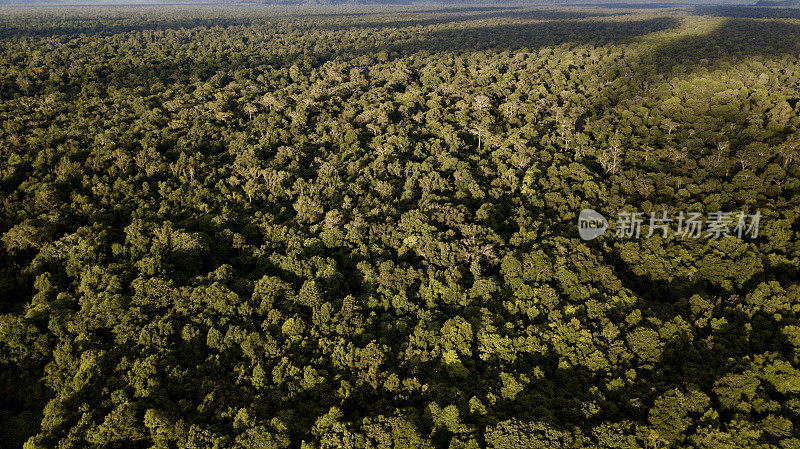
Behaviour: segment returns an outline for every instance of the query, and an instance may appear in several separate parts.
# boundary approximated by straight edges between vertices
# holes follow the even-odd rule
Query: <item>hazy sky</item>
[[[534,5],[552,5],[601,4],[605,5],[616,4],[623,6],[635,5],[652,6],[686,4],[699,4],[754,5],[757,0],[634,0],[615,1],[611,0],[569,0],[549,1],[545,0],[521,2],[517,1],[488,1],[484,2],[472,1],[441,1],[419,0],[317,0],[313,3],[337,4],[342,3],[347,4],[388,3],[392,4],[403,3],[423,3],[427,4],[438,3],[472,5],[482,5],[517,4],[524,3]],[[0,5],[109,5],[156,4],[227,4],[236,3],[259,4],[286,4],[295,3],[300,4],[309,2],[306,0],[0,0]]]

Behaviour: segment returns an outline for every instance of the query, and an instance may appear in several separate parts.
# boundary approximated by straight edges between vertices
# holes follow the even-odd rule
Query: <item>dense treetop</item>
[[[534,447],[797,447],[800,443],[800,211],[800,21],[789,14],[759,15],[736,9],[418,8],[286,11],[268,8],[4,9],[0,11],[0,411],[0,446],[33,448]],[[579,239],[575,221],[585,207],[614,219],[619,210],[763,213],[759,238],[685,239],[675,237]]]

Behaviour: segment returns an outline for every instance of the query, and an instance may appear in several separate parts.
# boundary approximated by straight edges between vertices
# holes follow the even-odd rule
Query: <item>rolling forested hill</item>
[[[800,183],[800,18],[792,8],[649,8],[398,7],[290,10],[264,7],[2,8],[0,27],[0,448],[38,448],[443,448],[614,447],[792,448],[800,446]],[[661,233],[648,218],[683,214],[761,216],[757,232],[735,233],[735,218],[721,235]],[[639,237],[610,230],[592,241],[580,238],[577,218],[583,209],[593,209],[619,231],[629,213],[645,216]]]

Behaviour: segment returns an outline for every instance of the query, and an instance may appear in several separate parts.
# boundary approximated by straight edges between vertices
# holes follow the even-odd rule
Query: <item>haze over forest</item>
[[[493,5],[501,6],[516,5],[560,6],[593,5],[605,7],[660,7],[688,5],[755,5],[760,0],[690,0],[668,1],[640,0],[613,1],[593,0],[532,0],[528,1],[500,0],[479,3],[454,0],[450,1],[406,0],[0,0],[0,5],[105,5],[239,5],[244,5],[323,6],[394,5],[456,5],[466,7]],[[790,5],[798,2],[794,0],[778,0],[774,5]]]

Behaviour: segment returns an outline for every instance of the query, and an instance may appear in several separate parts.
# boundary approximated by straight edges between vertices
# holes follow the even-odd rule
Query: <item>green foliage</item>
[[[257,8],[83,8],[0,11],[0,447],[306,448],[797,447],[800,441],[800,103],[800,21],[790,10],[682,8],[658,9],[491,7],[384,7],[338,14],[325,9],[296,12]],[[612,217],[619,211],[759,211],[764,215],[757,239],[602,238],[580,241],[574,223],[584,207]]]

